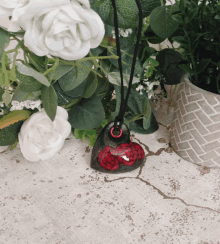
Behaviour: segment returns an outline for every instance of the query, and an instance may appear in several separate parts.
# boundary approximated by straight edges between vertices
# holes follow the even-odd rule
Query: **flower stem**
[[[98,56],[88,57],[77,61],[76,63],[78,63],[84,61],[92,60],[99,59],[110,59],[110,58],[114,59],[118,59],[119,57],[115,55],[110,55],[112,56]]]
[[[59,59],[57,58],[53,66],[44,72],[43,75],[45,75],[49,73],[50,71],[52,74],[52,75],[50,79],[50,84],[54,75],[55,71],[59,65]]]
[[[2,59],[2,67],[4,75],[4,81],[6,89],[5,93],[5,97],[4,95],[3,100],[7,107],[9,105],[11,98],[9,94],[9,83],[10,83],[9,81],[8,72],[6,68],[6,58],[7,54],[15,52],[16,57],[17,55],[17,49],[19,49],[19,46],[15,47],[17,48],[4,52]]]

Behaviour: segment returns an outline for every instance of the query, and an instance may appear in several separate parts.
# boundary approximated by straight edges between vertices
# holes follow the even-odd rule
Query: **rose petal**
[[[65,139],[70,135],[71,131],[71,124],[67,121],[63,119],[60,117],[55,120],[58,122],[57,124],[54,128],[54,130],[58,132],[63,138],[64,139]],[[61,124],[62,125],[60,129],[60,124]],[[59,120],[60,122],[59,124]]]
[[[80,11],[80,15],[83,15],[84,21],[85,21],[87,25],[89,30],[90,30],[91,34],[92,37],[96,37],[100,31],[104,29],[104,24],[100,17],[94,10],[90,9],[88,10],[84,10],[84,14],[83,11]]]
[[[43,146],[46,150],[49,149],[54,148],[60,145],[61,142],[62,144],[63,139],[62,135],[61,135],[57,133],[55,133],[57,134],[53,133],[50,138],[42,142],[41,141],[42,148]]]
[[[7,17],[12,15],[12,9],[5,8],[1,6],[0,7],[0,17],[3,18]]]
[[[10,21],[8,27],[8,31],[12,32],[16,32],[20,30],[21,30],[21,29],[18,23],[16,22]]]
[[[1,0],[0,5],[6,8],[18,8],[23,6],[24,4],[25,3],[21,3],[17,1],[3,0]]]
[[[69,47],[59,52],[55,53],[54,54],[55,55],[67,60],[78,60],[85,57],[89,52],[90,50],[90,43],[89,41],[87,42],[82,42],[82,45],[81,45],[79,50],[75,52],[70,53],[68,50]],[[53,56],[53,52],[52,54]]]
[[[40,56],[44,56],[48,54],[48,51],[46,52],[41,49],[36,45],[35,46],[34,41],[32,35],[32,30],[30,26],[25,33],[24,38],[24,45],[27,47],[33,52],[37,55]]]
[[[76,23],[81,22],[83,22],[83,18],[80,17],[79,12],[82,9],[83,9],[80,5],[80,10],[77,5],[74,4],[79,4],[75,2],[71,2],[72,4],[72,6],[77,6],[77,8],[73,7],[71,8],[69,4],[67,5],[60,6],[60,10],[61,8],[72,20],[73,21]],[[79,11],[74,10],[76,9],[79,10]]]
[[[91,37],[90,32],[86,26],[84,25],[86,24],[79,23],[78,25],[80,33],[79,32],[81,39],[82,39],[86,41],[88,41]]]
[[[20,149],[23,155],[27,160],[32,162],[36,162],[40,160],[38,156],[30,151],[29,147],[30,143],[27,139],[27,135],[26,134],[23,138],[21,135],[21,133],[18,134],[18,139],[20,147]]]
[[[46,111],[45,113],[44,108],[41,112],[37,112],[31,115],[31,117],[26,120],[25,121],[22,125],[21,129],[20,130],[21,136],[24,137],[26,133],[30,128],[33,124],[35,124],[41,119],[42,119],[43,116],[46,116]]]
[[[51,11],[48,13],[46,15],[43,20],[41,24],[42,26],[42,30],[43,28],[44,32],[47,32],[48,31],[56,16],[60,10],[58,9],[54,9],[56,10]],[[39,20],[38,21],[39,23]]]
[[[49,151],[44,152],[46,153],[42,153],[38,154],[38,157],[42,160],[47,160],[51,158],[57,153],[61,150],[64,144],[64,139],[61,144],[58,146],[49,150]]]
[[[67,110],[60,106],[57,106],[57,109],[56,116],[63,118],[64,120],[68,120],[68,114]]]
[[[50,38],[46,37],[45,40],[45,42],[48,48],[49,49],[57,52],[58,51],[63,50],[64,46],[63,47],[63,42],[61,39],[60,41],[55,39],[56,37],[54,36]]]
[[[99,46],[103,39],[105,34],[105,29],[103,29],[103,30],[99,32],[97,36],[95,38],[91,38],[90,41],[91,48],[95,48]]]
[[[62,32],[68,31],[69,29],[68,25],[64,23],[60,22],[56,19],[55,18],[53,25],[52,25],[50,30],[47,34],[45,31],[45,36],[50,37],[54,36]]]
[[[42,148],[38,147],[38,146],[31,142],[30,141],[29,147],[31,152],[37,154],[39,154],[42,150]]]
[[[61,5],[69,4],[70,2],[70,0],[52,0],[54,1],[48,0],[37,0],[39,1],[34,0],[30,0],[30,2],[27,6],[26,13],[28,13],[33,16],[37,14],[41,11],[45,9],[52,9],[57,6],[58,8]]]
[[[38,38],[37,41],[37,45],[41,47],[41,48],[44,52],[48,52],[48,49],[45,44],[45,40],[44,33],[41,33]]]

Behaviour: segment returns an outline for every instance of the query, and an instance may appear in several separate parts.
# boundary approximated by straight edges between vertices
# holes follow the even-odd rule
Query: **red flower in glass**
[[[99,156],[98,154],[98,159],[101,166],[106,169],[113,170],[117,169],[119,166],[119,164],[123,164],[129,166],[133,165],[136,161],[136,160],[140,160],[143,159],[145,154],[143,149],[140,145],[136,143],[130,142],[129,144],[125,143],[119,145],[115,149],[109,146],[100,151]]]

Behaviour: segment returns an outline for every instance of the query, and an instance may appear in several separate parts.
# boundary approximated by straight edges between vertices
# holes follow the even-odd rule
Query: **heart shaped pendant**
[[[113,134],[114,127],[114,122],[109,122],[103,129],[99,135],[97,139],[93,148],[91,160],[91,168],[102,172],[111,173],[122,173],[131,171],[140,167],[144,160],[145,153],[142,147],[138,144],[130,141],[130,132],[127,126],[123,124],[119,135],[117,136]]]

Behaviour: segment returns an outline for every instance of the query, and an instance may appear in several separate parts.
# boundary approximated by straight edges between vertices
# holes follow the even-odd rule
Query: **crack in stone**
[[[141,175],[143,167],[144,167],[148,156],[152,156],[155,155],[157,156],[161,154],[163,150],[164,152],[165,148],[162,148],[158,149],[156,153],[155,153],[151,151],[150,150],[148,146],[140,141],[139,139],[135,138],[139,143],[140,144],[142,144],[145,148],[148,153],[149,154],[145,155],[145,158],[143,163],[140,167],[139,173],[138,173],[137,177],[139,177]]]
[[[158,193],[165,199],[170,199],[174,200],[176,199],[180,201],[187,206],[192,206],[198,208],[206,209],[217,213],[220,214],[220,211],[215,210],[208,207],[204,207],[192,204],[189,204],[187,203],[182,199],[178,197],[171,197],[166,195],[159,189],[151,184],[147,181],[143,179],[138,176],[134,177],[122,177],[112,180],[107,180],[106,176],[105,178],[104,176],[104,181],[107,182],[111,182],[124,179],[129,178],[139,179],[141,181],[145,183],[145,184],[153,187],[153,189],[157,190]]]
[[[156,187],[152,185],[147,181],[139,177],[141,176],[142,170],[145,165],[147,157],[150,156],[156,155],[157,156],[161,154],[165,149],[166,148],[161,148],[155,153],[149,150],[149,147],[136,138],[135,138],[139,143],[143,145],[148,152],[148,153],[149,154],[145,155],[145,159],[143,163],[140,167],[140,169],[137,176],[135,177],[120,177],[116,179],[112,180],[108,180],[107,177],[104,177],[104,181],[107,182],[111,182],[128,178],[131,178],[138,179],[143,182],[147,185],[154,187],[152,188],[156,190],[157,190],[158,194],[159,194],[165,199],[170,199],[174,200],[176,199],[180,201],[187,206],[193,206],[197,208],[200,208],[209,210],[217,213],[220,214],[220,211],[215,210],[208,207],[204,207],[192,204],[189,204],[187,203],[182,199],[178,197],[170,197],[164,194],[161,190]]]

